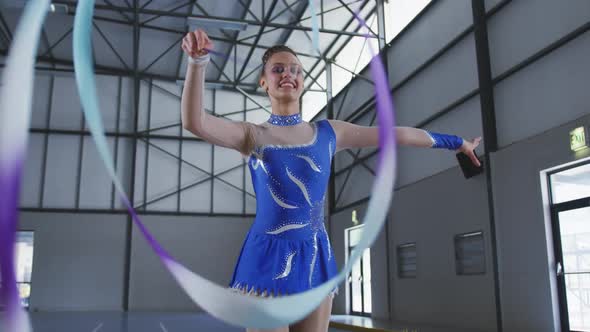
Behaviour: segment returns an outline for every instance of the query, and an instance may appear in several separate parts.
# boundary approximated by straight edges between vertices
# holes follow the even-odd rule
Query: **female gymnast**
[[[256,197],[256,218],[245,239],[229,286],[237,291],[256,296],[277,296],[293,294],[315,287],[337,274],[338,270],[324,225],[324,201],[333,155],[343,149],[378,146],[378,128],[357,125],[338,120],[327,119],[309,123],[302,121],[299,111],[304,82],[301,63],[293,50],[281,45],[268,48],[262,59],[263,68],[258,82],[271,100],[272,112],[267,122],[259,124],[225,119],[205,113],[203,105],[206,66],[209,61],[208,51],[214,47],[204,31],[200,29],[185,35],[181,47],[189,57],[182,98],[182,123],[184,128],[213,144],[237,150],[247,158]],[[456,136],[437,134],[410,127],[395,127],[398,144],[419,147],[445,148],[465,152],[477,166],[481,166],[473,152],[482,138],[469,141]],[[266,331],[281,332],[327,332],[335,290],[310,315],[293,325]],[[261,331],[247,328],[248,332]]]

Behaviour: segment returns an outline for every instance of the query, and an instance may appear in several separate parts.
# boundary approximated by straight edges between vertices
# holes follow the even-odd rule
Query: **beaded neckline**
[[[296,113],[298,114],[288,115],[283,115],[271,114],[269,120],[268,118],[267,122],[274,125],[283,126],[290,126],[298,124],[302,122],[301,113]]]
[[[305,142],[307,143],[293,144],[263,144],[259,145],[259,149],[263,150],[267,148],[281,149],[285,149],[298,148],[307,147],[315,144],[318,138],[318,132],[319,130],[317,122],[312,122],[310,123],[314,131],[311,141]]]

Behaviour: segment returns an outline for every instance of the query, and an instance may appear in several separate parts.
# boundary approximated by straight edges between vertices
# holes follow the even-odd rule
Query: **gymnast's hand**
[[[467,155],[476,166],[481,167],[481,164],[474,152],[475,148],[479,145],[482,139],[481,137],[478,137],[470,141],[465,139],[463,140],[463,144],[459,150],[461,152],[462,152]]]
[[[213,44],[203,29],[198,29],[193,32],[187,33],[182,42],[182,48],[185,53],[192,58],[196,58],[203,55],[207,54],[209,50],[213,49]]]

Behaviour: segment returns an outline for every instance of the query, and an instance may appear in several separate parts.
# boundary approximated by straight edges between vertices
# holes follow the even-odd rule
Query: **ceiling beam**
[[[163,10],[144,9],[139,10],[139,14],[152,15],[157,15],[170,17],[187,18],[216,19],[230,22],[243,23],[254,26],[273,27],[305,31],[312,31],[312,27],[295,26],[284,24],[270,22],[266,20],[259,22],[252,20],[238,19],[227,17],[223,17],[208,15],[188,15],[183,13],[162,11]],[[319,28],[320,33],[366,37],[365,34],[339,30],[325,29]],[[125,7],[96,4],[94,9],[105,10],[109,10],[119,12],[133,11],[133,9]],[[72,7],[76,7],[77,3],[71,1],[57,0],[52,3],[59,4],[64,4]],[[369,38],[378,38],[375,36],[369,36]],[[141,27],[145,27],[145,25],[140,25]]]

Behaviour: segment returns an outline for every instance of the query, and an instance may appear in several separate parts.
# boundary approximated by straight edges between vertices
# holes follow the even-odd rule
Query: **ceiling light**
[[[248,26],[248,24],[244,22],[240,22],[230,21],[218,19],[200,18],[196,17],[187,17],[187,24],[191,29],[198,28],[212,28],[228,30],[234,30],[241,31],[245,30]]]
[[[68,6],[65,4],[53,4],[53,2],[50,6],[50,10],[52,13],[59,14],[68,14]]]

